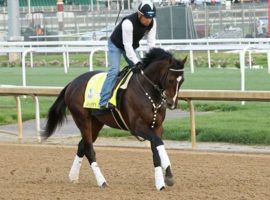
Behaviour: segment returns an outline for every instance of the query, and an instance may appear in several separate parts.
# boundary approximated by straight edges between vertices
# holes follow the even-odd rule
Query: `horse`
[[[155,185],[157,190],[161,190],[168,186],[173,186],[174,183],[170,160],[164,146],[162,138],[163,129],[162,124],[165,118],[166,108],[173,109],[177,108],[178,98],[178,93],[184,80],[184,65],[188,57],[177,60],[171,53],[160,48],[151,48],[142,60],[142,66],[137,73],[134,72],[129,81],[127,88],[124,92],[119,107],[120,112],[131,134],[137,138],[150,141],[155,171]],[[100,131],[104,125],[120,129],[111,112],[104,112],[101,114],[97,114],[96,109],[91,109],[83,107],[86,86],[89,79],[101,71],[92,71],[82,74],[66,85],[48,111],[47,121],[44,130],[41,135],[45,140],[53,134],[57,126],[62,124],[66,116],[66,110],[68,109],[81,133],[81,137],[75,157],[69,173],[69,178],[71,182],[78,182],[81,164],[84,156],[87,158],[97,181],[97,185],[102,188],[108,186],[106,181],[97,163],[93,144],[96,140]],[[165,173],[165,180],[164,178],[163,169]]]

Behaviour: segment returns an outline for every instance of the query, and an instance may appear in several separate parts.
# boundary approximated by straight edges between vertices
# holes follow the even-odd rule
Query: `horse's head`
[[[163,82],[161,82],[163,90],[164,88],[163,94],[166,99],[167,107],[170,109],[174,109],[177,107],[178,99],[178,94],[180,87],[184,81],[184,65],[187,59],[187,57],[186,57],[182,60],[178,60],[174,58],[168,60],[168,64],[166,66],[164,74],[164,78]]]
[[[166,100],[167,107],[170,109],[174,109],[177,107],[178,99],[178,94],[180,87],[184,80],[184,65],[187,59],[187,56],[182,60],[178,60],[173,57],[172,54],[159,48],[154,48],[150,50],[150,51],[143,60],[144,64],[148,68],[147,72],[148,76],[159,89],[161,94],[162,98]]]

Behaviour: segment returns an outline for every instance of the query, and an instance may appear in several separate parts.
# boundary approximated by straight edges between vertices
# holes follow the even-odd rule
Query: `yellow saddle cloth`
[[[85,96],[83,108],[91,108],[98,109],[100,108],[99,103],[101,90],[106,77],[107,73],[98,73],[89,79],[85,92]],[[109,101],[110,103],[116,107],[117,103],[117,93],[119,88],[124,89],[126,89],[130,78],[132,76],[133,72],[129,71],[122,79],[115,88],[113,92]]]

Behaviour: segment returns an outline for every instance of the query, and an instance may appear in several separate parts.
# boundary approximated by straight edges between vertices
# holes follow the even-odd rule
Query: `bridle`
[[[149,82],[151,86],[152,85],[155,90],[159,92],[160,95],[163,99],[163,95],[164,89],[159,87],[157,84],[153,83],[153,81],[152,81],[145,75],[143,70],[140,70],[140,73],[145,80],[147,80],[148,84]],[[137,75],[137,80],[142,90],[146,93],[147,93],[141,84],[138,79],[138,73]]]
[[[145,75],[143,70],[141,69],[140,68],[140,73],[149,84],[150,82],[150,86],[151,84],[155,90],[158,91],[161,97],[161,98],[166,100],[166,95],[164,93],[165,89],[164,88],[160,88],[157,84],[153,83],[153,81],[152,81]],[[138,78],[138,73],[136,78],[139,85],[146,95],[148,94],[144,88],[141,84]],[[169,68],[169,71],[176,72],[182,72],[185,70],[183,69],[179,69]],[[168,73],[167,72],[165,79],[166,81],[167,77]]]
[[[143,70],[141,69],[140,68],[140,73],[136,74],[136,79],[138,83],[138,84],[144,93],[151,103],[153,107],[154,111],[153,119],[152,121],[151,128],[154,128],[156,122],[156,118],[158,109],[162,107],[165,103],[167,98],[165,94],[165,89],[160,87],[148,78],[149,77],[145,75]],[[158,104],[155,103],[153,99],[145,89],[142,85],[140,81],[139,80],[139,74],[143,76],[142,77],[151,85],[152,85],[155,90],[158,91],[161,98],[161,102]],[[169,71],[176,72],[182,72],[185,70],[183,69],[179,69],[169,68]],[[166,73],[165,81],[167,79],[168,73]]]

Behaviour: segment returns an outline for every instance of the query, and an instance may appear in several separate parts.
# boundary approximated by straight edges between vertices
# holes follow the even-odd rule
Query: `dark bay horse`
[[[127,126],[131,134],[137,137],[143,138],[150,141],[153,155],[153,161],[155,169],[155,185],[158,190],[164,189],[165,185],[170,186],[174,185],[170,161],[161,138],[163,131],[162,124],[164,120],[166,112],[166,106],[170,109],[175,109],[178,101],[178,92],[184,80],[184,65],[187,58],[180,60],[175,59],[172,54],[160,48],[152,48],[145,56],[142,60],[143,64],[143,69],[138,73],[133,74],[126,90],[123,95],[120,107],[120,111]],[[68,108],[77,126],[80,130],[82,138],[78,145],[78,150],[69,174],[69,177],[72,182],[77,182],[79,178],[79,173],[83,157],[86,156],[89,162],[97,181],[98,186],[102,187],[106,187],[107,183],[98,166],[96,160],[95,152],[93,148],[93,144],[97,138],[99,131],[103,128],[104,124],[114,128],[119,128],[110,111],[98,114],[92,109],[83,108],[85,90],[88,81],[91,77],[99,72],[94,71],[85,73],[76,78],[63,89],[49,110],[45,129],[42,135],[45,140],[52,135],[58,125],[61,125],[65,118],[66,114],[66,108]],[[164,181],[163,170],[165,171],[165,179]]]

